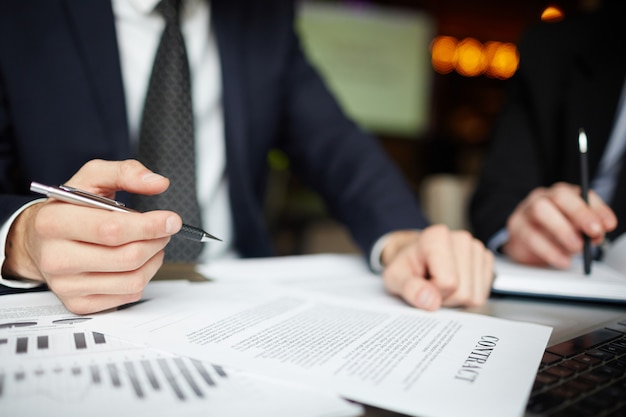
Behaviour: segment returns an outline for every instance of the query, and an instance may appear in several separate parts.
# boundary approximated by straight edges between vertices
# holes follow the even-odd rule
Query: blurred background
[[[453,228],[469,229],[466,216],[467,201],[488,146],[490,129],[503,102],[507,81],[516,71],[519,61],[516,44],[525,28],[543,21],[556,22],[581,13],[588,13],[601,6],[601,0],[575,0],[550,2],[542,0],[369,0],[307,0],[299,2],[296,30],[300,35],[305,52],[339,100],[345,112],[376,136],[413,188],[429,218],[435,223],[444,223]],[[273,150],[268,157],[271,175],[266,209],[278,254],[283,255],[327,252],[352,253],[358,251],[343,227],[330,218],[319,198],[290,171],[288,157]]]

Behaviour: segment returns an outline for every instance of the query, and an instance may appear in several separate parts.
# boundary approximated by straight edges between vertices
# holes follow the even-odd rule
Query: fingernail
[[[428,288],[423,288],[418,295],[417,300],[417,307],[421,308],[422,309],[429,309],[432,304],[434,294],[433,294],[432,290]]]
[[[142,181],[146,183],[148,183],[158,181],[163,179],[164,177],[158,174],[154,173],[148,173],[142,177]]]
[[[171,216],[166,219],[166,225],[165,223],[166,229],[166,233],[171,234],[176,233],[181,226],[179,221],[177,217],[175,216]]]
[[[593,224],[592,222],[590,226],[592,233],[597,234],[601,233],[602,231],[601,225],[599,223],[595,222]]]

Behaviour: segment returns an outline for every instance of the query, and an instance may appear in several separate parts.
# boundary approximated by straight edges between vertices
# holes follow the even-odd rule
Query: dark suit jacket
[[[305,60],[293,30],[293,5],[291,1],[274,0],[212,0],[211,12],[220,54],[223,89],[227,167],[234,221],[236,247],[244,257],[265,256],[272,253],[269,235],[263,217],[262,206],[267,170],[267,152],[274,147],[285,150],[296,173],[324,197],[330,211],[346,224],[365,253],[369,252],[376,238],[394,229],[425,227],[426,223],[411,192],[376,140],[360,130],[344,116],[316,73]],[[63,183],[85,162],[94,158],[121,160],[131,157],[124,96],[112,9],[109,0],[0,0],[0,218],[4,219],[26,201],[35,197],[28,192],[30,181],[56,184]]]
[[[617,2],[609,8],[593,15],[568,18],[561,22],[537,26],[527,31],[520,43],[520,65],[509,86],[508,97],[495,128],[478,186],[471,203],[471,224],[477,237],[486,243],[499,230],[505,227],[507,218],[532,189],[541,186],[547,187],[559,181],[580,184],[580,163],[578,147],[578,130],[583,127],[588,135],[590,176],[595,175],[614,122],[616,109],[626,74],[626,60],[623,55],[624,36],[623,24],[625,15],[623,2]],[[623,200],[626,183],[623,169],[615,193],[615,197],[611,204],[619,219],[620,227],[613,235],[623,232],[626,221],[626,205]]]

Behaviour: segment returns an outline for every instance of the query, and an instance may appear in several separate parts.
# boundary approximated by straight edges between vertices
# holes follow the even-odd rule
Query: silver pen
[[[126,212],[137,212],[127,207],[124,203],[78,189],[67,185],[53,186],[44,185],[36,182],[31,182],[30,189],[31,191],[42,194],[48,197],[63,201],[68,203],[113,211]],[[181,229],[178,233],[181,237],[200,242],[206,242],[210,240],[222,240],[199,228],[185,224],[183,224]]]

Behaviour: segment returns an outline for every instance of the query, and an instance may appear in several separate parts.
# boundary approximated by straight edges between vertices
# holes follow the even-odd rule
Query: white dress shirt
[[[213,235],[219,237],[223,242],[205,242],[199,261],[235,256],[233,249],[233,231],[227,180],[222,98],[220,63],[215,36],[211,26],[209,3],[203,0],[183,0],[180,20],[189,60],[195,129],[196,159],[198,198],[202,215],[202,227]],[[136,148],[138,140],[142,111],[154,59],[165,21],[161,15],[154,10],[160,0],[112,0],[120,57],[131,141]]]

